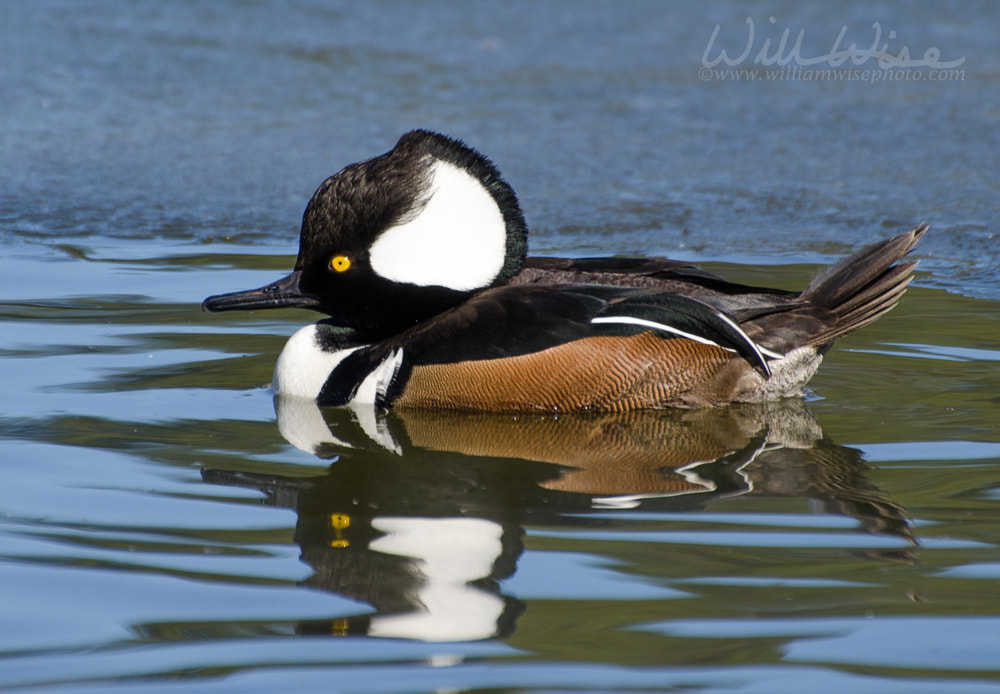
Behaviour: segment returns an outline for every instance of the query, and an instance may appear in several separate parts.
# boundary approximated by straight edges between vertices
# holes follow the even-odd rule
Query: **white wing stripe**
[[[599,316],[591,319],[591,324],[620,324],[637,325],[667,332],[704,344],[712,345],[735,352],[735,350],[725,347],[709,339],[663,324],[635,317],[627,316],[609,316],[603,317]]]
[[[701,343],[719,347],[731,352],[736,352],[736,350],[726,347],[706,338],[690,333],[668,325],[630,316],[599,316],[591,319],[591,324],[624,324],[641,326],[663,331]],[[783,358],[783,355],[762,347],[753,341],[736,323],[726,316],[720,313],[714,314],[735,330],[750,347],[764,366],[764,371],[769,373],[766,362],[762,354],[775,359]]]
[[[728,324],[741,335],[744,339],[754,350],[759,355],[763,354],[774,359],[782,359],[784,355],[768,349],[754,342],[742,329],[737,323],[724,314],[718,312],[714,314]],[[760,359],[763,363],[763,358]]]

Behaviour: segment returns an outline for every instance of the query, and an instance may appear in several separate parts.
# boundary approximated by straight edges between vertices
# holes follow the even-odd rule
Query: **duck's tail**
[[[897,262],[910,252],[930,226],[923,222],[911,231],[866,247],[826,269],[811,281],[800,297],[810,304],[829,310],[837,319],[834,325],[809,339],[806,344],[817,346],[826,345],[876,320],[894,307],[913,278],[913,272],[919,261]]]
[[[792,348],[811,345],[822,351],[836,340],[875,321],[894,307],[913,278],[913,273],[918,261],[897,262],[911,251],[930,226],[923,223],[908,232],[868,246],[820,272],[799,296],[795,306],[785,311],[751,318],[752,331],[766,347],[785,353]]]

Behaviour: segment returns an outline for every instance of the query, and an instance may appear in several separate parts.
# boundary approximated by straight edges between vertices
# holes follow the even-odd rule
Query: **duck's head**
[[[405,134],[391,151],[367,161],[350,165],[324,181],[310,200],[303,217],[299,253],[292,274],[262,288],[208,297],[201,306],[208,311],[293,307],[314,309],[328,315],[332,323],[360,330],[399,330],[461,303],[478,291],[505,283],[520,271],[527,252],[527,229],[514,192],[487,158],[460,142],[433,132],[418,130]]]

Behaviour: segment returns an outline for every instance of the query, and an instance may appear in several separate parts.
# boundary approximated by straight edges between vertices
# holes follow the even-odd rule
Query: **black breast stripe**
[[[317,398],[318,404],[326,406],[340,406],[348,404],[355,396],[361,384],[377,365],[378,361],[373,360],[369,349],[362,348],[350,354],[335,367],[328,377]]]
[[[325,406],[340,406],[349,404],[357,396],[359,388],[369,376],[384,365],[387,360],[400,359],[394,371],[386,374],[388,381],[375,395],[375,407],[387,407],[391,404],[393,385],[398,381],[405,382],[409,368],[406,364],[405,352],[398,356],[394,350],[383,350],[379,344],[371,347],[361,348],[345,357],[331,372],[317,398],[318,404]]]

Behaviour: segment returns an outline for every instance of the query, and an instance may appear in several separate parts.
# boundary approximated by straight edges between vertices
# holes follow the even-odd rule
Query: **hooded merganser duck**
[[[514,192],[487,158],[455,139],[419,129],[404,135],[390,152],[343,169],[320,185],[304,212],[298,257],[291,275],[259,289],[208,297],[202,308],[211,311],[290,307],[314,309],[328,317],[293,334],[277,360],[273,385],[277,395],[311,398],[320,404],[500,411],[621,411],[643,408],[713,406],[737,401],[760,402],[800,394],[833,341],[877,319],[894,306],[911,280],[916,261],[900,262],[925,232],[928,225],[867,247],[821,272],[801,293],[733,284],[685,263],[667,260],[527,258],[527,228]]]

